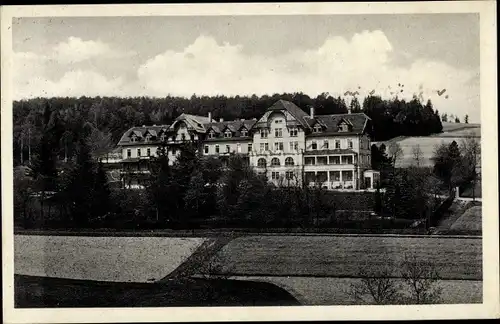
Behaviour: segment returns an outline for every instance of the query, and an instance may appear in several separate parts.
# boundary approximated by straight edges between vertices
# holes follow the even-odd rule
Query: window
[[[283,151],[284,147],[283,142],[275,142],[274,145],[275,151]]]
[[[232,132],[230,130],[226,130],[224,134],[225,139],[226,138],[228,138],[232,137]]]
[[[141,150],[139,147],[137,150],[137,156],[140,157],[141,155]]]
[[[346,155],[342,156],[341,161],[342,159],[342,164],[353,164],[353,157],[350,155]]]
[[[285,166],[292,166],[294,165],[294,161],[292,157],[287,157],[285,160]]]
[[[216,137],[216,135],[214,131],[212,129],[209,133],[209,136],[207,136],[211,139]]]
[[[261,138],[266,138],[268,137],[268,133],[267,129],[262,129],[261,131],[260,129],[260,134]]]
[[[326,149],[330,148],[329,147],[329,143],[328,140],[324,140],[323,144],[323,148]]]
[[[131,149],[127,149],[127,158],[131,158]]]
[[[249,153],[252,152],[253,145],[251,144],[253,143],[249,143],[248,146],[248,151]]]
[[[317,159],[317,164],[320,165],[326,165],[327,163],[327,157],[325,156],[318,156]]]
[[[166,137],[165,134],[162,134],[160,137],[161,141],[164,142]]]
[[[342,181],[352,181],[353,179],[353,171],[342,171]]]
[[[282,128],[276,128],[275,131],[275,137],[279,137],[278,138],[282,137]]]
[[[260,143],[260,152],[264,152],[265,150],[265,148],[264,143]]]
[[[274,180],[278,180],[280,176],[279,173],[280,172],[272,172],[271,174],[271,178]]]
[[[131,142],[136,142],[137,141],[137,137],[135,134],[131,136]]]
[[[287,180],[291,180],[294,179],[294,172],[292,171],[286,171],[285,176]]]
[[[218,153],[219,153],[219,145],[216,145],[215,148],[215,152]]]
[[[340,149],[341,148],[340,144],[340,140],[335,140],[335,149]]]
[[[181,136],[182,141],[185,141],[186,137],[186,134],[182,133]]]
[[[305,165],[314,165],[316,164],[315,161],[316,163],[315,159],[316,161],[315,157],[305,157],[304,162],[305,160]]]
[[[147,156],[151,156],[151,149],[149,148],[147,148]]]
[[[349,131],[349,127],[346,123],[342,123],[339,127],[339,131],[341,132],[345,132]]]
[[[151,140],[151,135],[148,133],[145,137],[145,141],[148,142]]]
[[[318,133],[322,131],[320,130],[322,130],[320,125],[318,124],[316,124],[313,129],[314,134],[315,133]]]
[[[205,154],[208,154],[209,152],[209,147],[210,146],[206,145],[205,144],[204,149]]]
[[[240,153],[241,153],[241,144],[239,143],[237,143],[237,152]]]
[[[230,151],[230,145],[226,145],[226,153],[229,153]]]
[[[317,143],[316,142],[312,142],[311,147],[313,150],[317,150]]]
[[[289,132],[291,137],[297,137],[298,135],[298,129],[296,128],[291,128]]]
[[[269,144],[268,143],[264,143],[265,147],[265,151],[269,151]]]
[[[278,158],[273,158],[271,161],[271,166],[276,167],[276,166],[280,166],[280,162]]]
[[[347,142],[349,150],[350,149],[354,148],[353,147],[353,143],[352,140],[348,140]]]
[[[246,129],[242,129],[241,132],[241,136],[245,137],[248,136],[248,131]]]
[[[260,168],[265,168],[267,164],[266,160],[264,158],[260,158],[258,161],[257,166]]]
[[[330,181],[340,181],[340,171],[330,171]]]
[[[280,124],[284,121],[280,119],[276,119],[275,122],[276,124]]]
[[[290,150],[291,151],[298,151],[298,141],[291,141],[293,142],[289,142]]]
[[[340,164],[340,156],[329,156],[329,164]]]

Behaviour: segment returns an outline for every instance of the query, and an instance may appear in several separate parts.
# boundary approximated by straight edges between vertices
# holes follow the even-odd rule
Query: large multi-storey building
[[[371,119],[363,113],[356,113],[325,115],[315,115],[312,106],[308,114],[291,102],[280,100],[269,108],[260,119],[227,121],[213,120],[210,113],[208,117],[182,114],[170,125],[133,127],[124,133],[118,144],[122,152],[122,177],[124,186],[131,187],[140,186],[142,177],[148,173],[148,160],[157,154],[157,149],[161,143],[165,143],[170,161],[173,162],[178,152],[177,146],[187,141],[195,142],[204,156],[216,156],[224,159],[232,154],[239,154],[247,158],[249,163],[258,173],[266,175],[269,180],[277,185],[317,185],[329,189],[348,190],[371,189],[375,187],[378,180],[378,172],[370,170],[371,160],[371,147],[369,133],[371,126]]]

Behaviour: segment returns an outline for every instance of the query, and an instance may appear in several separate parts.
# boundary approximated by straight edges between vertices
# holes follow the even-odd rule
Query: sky
[[[479,14],[362,15],[201,16],[13,18],[14,79],[14,99],[60,96],[154,96],[178,95],[188,97],[192,95],[258,95],[288,92],[302,92],[312,96],[323,93],[344,97],[348,103],[353,97],[344,93],[357,91],[360,102],[371,92],[392,99],[398,93],[399,98],[410,99],[416,95],[422,100],[432,99],[435,109],[463,118],[467,113],[470,122],[480,122],[479,95]]]

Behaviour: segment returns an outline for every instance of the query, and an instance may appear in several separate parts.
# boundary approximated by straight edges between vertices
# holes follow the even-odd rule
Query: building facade
[[[279,100],[269,108],[259,119],[226,121],[221,119],[215,122],[210,113],[207,117],[184,114],[180,115],[171,125],[133,127],[124,133],[118,144],[122,153],[121,166],[122,182],[125,187],[140,187],[144,177],[148,172],[149,159],[157,155],[157,149],[164,142],[170,163],[174,162],[178,152],[177,146],[188,141],[196,144],[201,155],[220,157],[223,161],[232,154],[238,154],[248,159],[248,163],[257,173],[266,175],[269,180],[279,186],[294,186],[298,185],[317,186],[332,190],[351,190],[374,189],[378,180],[378,172],[370,170],[371,160],[371,147],[369,133],[371,126],[371,119],[363,113],[324,115],[314,115],[314,107],[307,113],[289,101]]]

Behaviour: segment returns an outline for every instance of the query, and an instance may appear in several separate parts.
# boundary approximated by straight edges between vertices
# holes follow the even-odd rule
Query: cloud
[[[79,62],[94,58],[105,59],[117,59],[131,56],[136,54],[132,51],[120,51],[112,48],[107,44],[98,40],[98,41],[89,40],[85,41],[77,37],[69,37],[66,42],[62,42],[53,47],[52,58],[64,64],[76,63]]]
[[[25,80],[25,82],[16,85],[14,95],[15,98],[51,97],[63,97],[67,96],[71,97],[87,96],[126,95],[125,86],[123,78],[109,79],[98,73],[93,71],[74,70],[66,73],[58,81],[53,81],[42,76],[34,76]]]
[[[273,56],[248,54],[240,44],[220,43],[208,35],[201,35],[191,44],[179,51],[168,50],[156,56],[145,60],[136,70],[137,81],[132,81],[124,77],[112,78],[102,71],[71,70],[69,63],[91,58],[98,60],[115,57],[117,62],[133,53],[119,51],[98,41],[84,41],[74,37],[56,46],[52,58],[41,57],[28,53],[21,53],[15,58],[27,66],[33,66],[35,73],[27,73],[16,82],[17,96],[74,95],[113,95],[130,96],[141,95],[158,96],[173,95],[190,96],[194,93],[208,95],[224,94],[229,95],[256,95],[299,91],[313,96],[325,92],[341,97],[347,91],[358,91],[360,101],[373,90],[384,98],[397,96],[410,100],[415,94],[424,100],[431,99],[438,110],[462,116],[469,114],[471,123],[480,121],[479,102],[479,84],[478,71],[458,68],[443,62],[408,57],[407,53],[394,47],[381,30],[356,32],[351,38],[339,37],[328,38],[318,47],[305,50],[292,50],[286,53]],[[68,71],[56,81],[47,80],[43,65],[45,60],[50,60],[58,57],[61,70]],[[398,65],[394,58],[404,56],[410,61]],[[130,72],[131,66],[123,63],[123,75]],[[439,96],[437,90],[447,89],[446,95]],[[398,88],[398,83],[405,85]]]
[[[211,37],[201,36],[181,52],[167,51],[145,62],[138,70],[138,75],[141,85],[149,94],[161,96],[169,94],[189,96],[194,93],[211,95],[220,94],[232,95],[253,94],[266,94],[299,91],[312,95],[328,92],[333,95],[342,95],[347,91],[358,91],[360,100],[373,90],[384,98],[396,97],[410,99],[416,94],[424,100],[431,99],[438,110],[451,112],[460,116],[468,114],[479,120],[479,85],[470,82],[479,72],[460,69],[439,61],[415,60],[404,66],[397,66],[391,58],[397,55],[409,57],[404,51],[397,52],[383,32],[377,30],[358,33],[350,38],[336,37],[330,38],[317,48],[304,51],[292,51],[278,56],[270,57],[244,54],[242,45],[219,44]],[[437,91],[446,88],[448,97],[438,96]],[[398,83],[405,85],[398,88]]]

